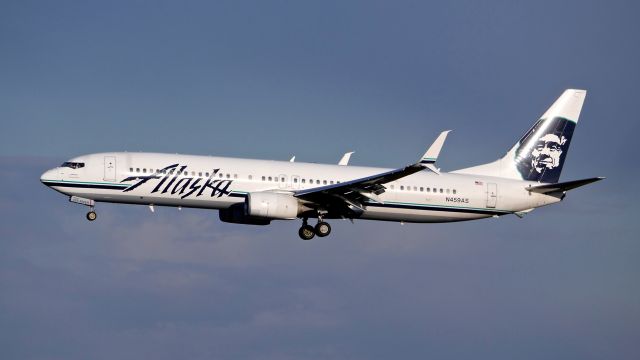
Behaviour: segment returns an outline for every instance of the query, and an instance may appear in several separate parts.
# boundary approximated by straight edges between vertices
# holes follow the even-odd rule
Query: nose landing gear
[[[91,199],[79,197],[77,196],[71,196],[69,199],[70,202],[79,204],[87,206],[91,209],[90,210],[86,215],[87,220],[92,221],[96,220],[97,216],[97,215],[94,209],[95,209],[95,201]]]
[[[97,216],[97,214],[92,208],[86,215],[87,220],[92,221],[96,220]]]

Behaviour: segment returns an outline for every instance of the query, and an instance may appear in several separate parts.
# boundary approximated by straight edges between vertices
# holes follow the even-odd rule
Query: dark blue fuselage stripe
[[[126,189],[129,185],[111,185],[89,184],[83,184],[73,183],[59,182],[43,181],[44,185],[55,187],[61,187],[84,188],[104,189],[117,190],[121,190]]]

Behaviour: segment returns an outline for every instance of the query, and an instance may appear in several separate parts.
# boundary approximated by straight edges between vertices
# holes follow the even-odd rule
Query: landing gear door
[[[489,208],[495,208],[497,204],[497,184],[493,183],[487,183],[487,202],[486,207]]]
[[[114,156],[105,156],[104,159],[104,180],[107,181],[116,181],[116,157]]]

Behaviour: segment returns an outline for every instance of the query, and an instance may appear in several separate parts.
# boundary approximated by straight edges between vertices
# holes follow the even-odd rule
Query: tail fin
[[[462,173],[501,177],[545,183],[554,183],[558,182],[563,165],[567,155],[572,136],[580,114],[586,94],[586,90],[567,89],[563,93],[532,127],[511,149],[504,157],[491,163],[455,171],[455,173]]]

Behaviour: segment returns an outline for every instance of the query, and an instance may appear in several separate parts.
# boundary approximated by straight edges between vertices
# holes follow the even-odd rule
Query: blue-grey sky
[[[0,359],[212,359],[385,359],[392,358],[567,359],[640,359],[640,256],[637,185],[638,84],[640,80],[640,6],[634,1],[445,2],[437,4],[415,1],[229,1],[205,2],[2,1],[0,7],[0,165],[4,171],[0,195]],[[607,176],[605,181],[572,192],[562,204],[534,211],[523,219],[512,217],[457,224],[405,225],[390,223],[334,221],[332,237],[306,242],[297,239],[298,222],[282,222],[260,228],[219,223],[216,212],[160,208],[152,215],[146,207],[100,204],[98,222],[84,221],[84,209],[38,183],[40,173],[77,154],[115,150],[208,154],[287,160],[293,154],[301,161],[336,162],[344,151],[355,151],[352,164],[396,167],[417,159],[440,130],[453,129],[438,163],[445,171],[490,161],[504,153],[565,88],[586,88],[589,92],[561,179]]]

